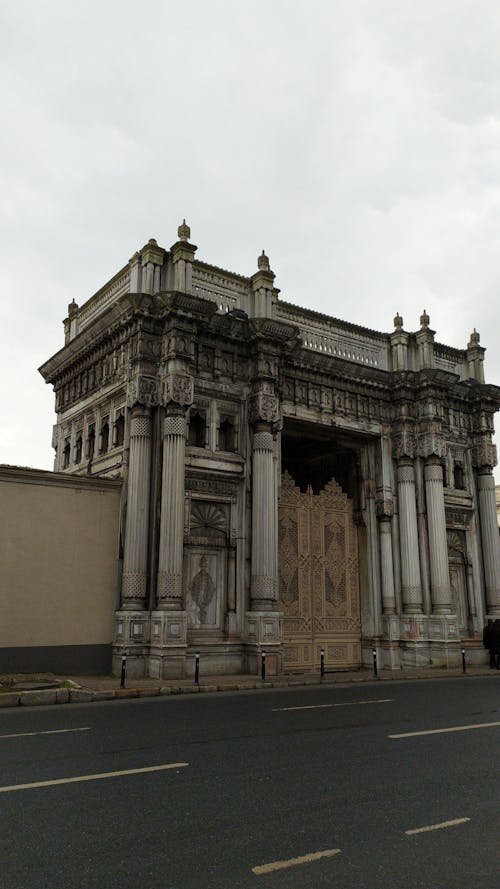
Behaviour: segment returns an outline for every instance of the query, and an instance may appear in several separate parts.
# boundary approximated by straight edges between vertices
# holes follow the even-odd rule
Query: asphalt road
[[[266,889],[494,889],[500,888],[500,823],[498,799],[500,734],[500,681],[497,675],[485,678],[399,682],[147,699],[97,704],[8,710],[0,713],[0,887],[14,889],[231,889],[238,886]]]

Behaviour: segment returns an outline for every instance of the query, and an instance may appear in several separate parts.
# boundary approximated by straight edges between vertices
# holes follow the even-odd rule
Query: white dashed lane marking
[[[436,830],[452,827],[470,821],[471,818],[465,817],[463,818],[455,819],[440,823],[412,829],[405,831],[405,835],[413,835]]]
[[[276,708],[271,712],[279,712],[300,710],[321,709],[342,707],[359,705],[383,703],[391,702],[395,699],[365,699],[367,700],[362,700],[346,702],[333,703],[317,705],[298,706],[288,707]]]
[[[90,730],[90,727],[78,727],[76,728],[72,728],[53,730],[34,732],[30,732],[7,734],[0,735],[0,739],[24,737],[43,735],[61,734],[62,733],[77,732]]]
[[[418,731],[387,735],[391,739],[400,739],[414,737],[437,734],[457,732],[478,729],[500,726],[500,721],[495,722],[463,725],[444,728]]]
[[[190,763],[180,762],[140,768],[103,773],[84,775],[66,778],[21,784],[0,787],[0,793],[31,789],[66,784],[98,780],[117,777],[141,774],[155,772],[165,770],[179,769],[189,766]]]
[[[330,849],[307,854],[286,860],[276,861],[270,863],[257,866],[252,868],[252,872],[257,875],[264,875],[279,870],[313,862],[323,858],[328,858],[340,853],[341,849]]]

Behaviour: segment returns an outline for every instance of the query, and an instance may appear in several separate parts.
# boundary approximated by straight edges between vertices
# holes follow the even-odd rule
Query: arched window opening
[[[235,431],[233,423],[227,418],[220,424],[219,431],[219,450],[224,451],[233,452],[235,449]]]
[[[63,453],[63,469],[68,468],[70,464],[71,448],[69,439],[66,438]]]
[[[206,445],[206,420],[204,416],[198,412],[190,416],[189,427],[188,442],[189,446],[204,448]]]
[[[455,489],[460,490],[464,490],[465,485],[464,484],[464,474],[463,467],[460,463],[455,463],[454,468],[454,485]]]
[[[107,453],[109,446],[109,424],[106,419],[101,428],[99,453]]]
[[[442,470],[443,482],[443,486],[445,489],[448,485],[447,484],[447,467],[446,460],[443,458],[441,461]]]
[[[116,447],[123,445],[124,439],[124,431],[125,423],[123,415],[119,415],[115,422],[114,431],[114,442]]]
[[[79,433],[76,439],[75,448],[75,463],[78,464],[82,461],[82,435],[83,434]]]
[[[94,456],[95,448],[95,425],[90,425],[87,438],[87,460],[92,461]]]

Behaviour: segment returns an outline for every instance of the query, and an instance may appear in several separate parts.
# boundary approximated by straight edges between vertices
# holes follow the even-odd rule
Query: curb
[[[79,703],[88,703],[175,695],[231,692],[264,689],[272,689],[343,685],[350,684],[359,684],[370,681],[386,682],[386,681],[431,680],[462,678],[492,678],[497,675],[496,671],[486,672],[475,674],[461,672],[431,676],[421,673],[409,674],[393,673],[377,677],[371,675],[362,677],[337,675],[335,679],[326,677],[325,679],[305,677],[301,678],[237,682],[192,685],[186,686],[174,685],[139,688],[126,688],[93,690],[80,688],[65,688],[0,693],[0,708],[8,708],[20,706],[34,706]]]

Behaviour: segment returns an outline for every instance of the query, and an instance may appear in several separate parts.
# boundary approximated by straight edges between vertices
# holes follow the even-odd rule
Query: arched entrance
[[[319,669],[321,647],[325,652],[326,669],[356,667],[361,664],[358,542],[351,501],[333,479],[317,495],[313,494],[311,486],[303,494],[286,471],[282,478],[279,512],[279,607],[284,616],[285,670],[306,672]]]

